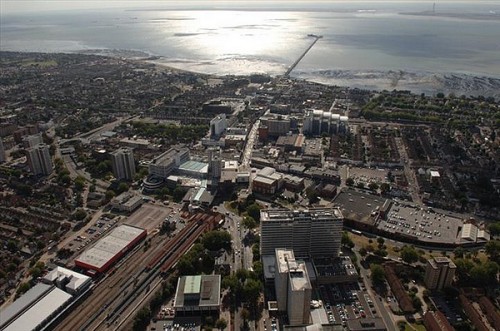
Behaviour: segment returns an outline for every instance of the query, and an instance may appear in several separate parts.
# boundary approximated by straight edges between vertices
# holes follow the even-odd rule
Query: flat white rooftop
[[[52,316],[63,307],[72,299],[71,295],[55,287],[51,291],[27,310],[3,330],[4,331],[35,330],[41,324]]]
[[[65,286],[72,290],[76,291],[85,284],[90,281],[90,277],[62,267],[58,266],[43,277],[45,281],[52,283],[56,281],[57,279],[62,278],[66,278],[70,279],[69,283]]]
[[[146,230],[126,225],[121,225],[110,232],[107,236],[102,238],[92,247],[84,252],[76,259],[78,262],[87,264],[99,268],[103,267],[106,263],[124,249],[134,240]]]

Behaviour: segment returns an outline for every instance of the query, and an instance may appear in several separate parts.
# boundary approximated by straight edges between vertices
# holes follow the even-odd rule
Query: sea
[[[256,73],[282,76],[313,41],[311,34],[322,36],[291,73],[292,77],[328,84],[378,90],[410,90],[416,93],[435,94],[439,92],[500,97],[500,1],[386,1],[300,1],[192,2],[158,3],[152,7],[71,10],[61,10],[0,14],[0,51],[88,53],[135,58],[152,58],[155,62],[184,70],[215,75],[245,75]]]

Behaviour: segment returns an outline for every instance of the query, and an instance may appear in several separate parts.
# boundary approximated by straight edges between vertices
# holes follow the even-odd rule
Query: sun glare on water
[[[236,54],[243,55],[250,55],[265,54],[270,52],[275,48],[277,44],[283,42],[283,37],[286,33],[286,29],[278,21],[287,19],[291,15],[287,13],[265,12],[217,11],[195,11],[187,13],[176,13],[180,17],[186,17],[188,14],[189,19],[183,19],[178,26],[178,35],[185,38],[184,42],[191,44],[193,51],[198,51],[218,57],[222,57]],[[192,43],[191,38],[196,38],[196,43]],[[167,33],[172,33],[172,31],[164,31]]]

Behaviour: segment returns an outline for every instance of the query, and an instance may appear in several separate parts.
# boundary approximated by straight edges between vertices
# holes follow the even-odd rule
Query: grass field
[[[32,66],[38,66],[44,68],[53,66],[57,66],[58,64],[55,60],[37,61],[34,59],[26,59],[21,62],[21,64],[23,67]]]

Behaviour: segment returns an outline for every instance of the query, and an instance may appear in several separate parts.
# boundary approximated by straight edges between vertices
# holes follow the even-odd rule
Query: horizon
[[[237,9],[242,6],[252,6],[261,5],[268,9],[284,9],[281,7],[273,7],[277,5],[281,6],[285,3],[297,8],[302,9],[319,5],[336,4],[348,5],[365,4],[387,4],[391,3],[398,4],[423,4],[428,3],[445,4],[485,4],[500,5],[500,1],[494,0],[479,0],[475,1],[465,0],[408,0],[317,0],[309,1],[287,0],[275,0],[271,1],[257,0],[238,0],[234,1],[220,0],[213,1],[209,0],[186,0],[181,3],[172,0],[158,1],[151,1],[119,0],[115,1],[109,0],[105,2],[93,0],[84,1],[80,0],[66,0],[62,1],[56,0],[0,0],[0,15],[27,13],[70,11],[79,10],[116,9],[132,10],[134,9],[141,10],[162,10],[176,8],[198,7],[216,6],[224,6],[219,8],[214,7],[213,9],[223,10],[230,9]]]

